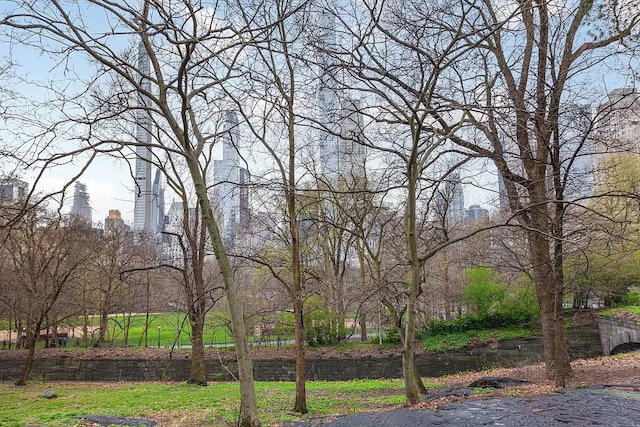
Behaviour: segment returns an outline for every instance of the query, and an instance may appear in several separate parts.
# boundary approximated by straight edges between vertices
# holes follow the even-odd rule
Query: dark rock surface
[[[520,380],[504,377],[496,377],[490,376],[488,377],[483,377],[476,380],[469,384],[467,387],[474,388],[494,388],[498,389],[510,387],[514,387],[533,384],[531,382]]]
[[[84,416],[78,416],[74,418],[85,420],[97,425],[104,426],[128,426],[151,427],[155,426],[156,424],[154,421],[146,419],[127,418],[123,417],[113,416],[107,416],[88,415]]]
[[[48,389],[39,394],[39,397],[48,399],[52,399],[57,397],[57,393],[53,390],[52,389]]]
[[[467,400],[463,402],[442,405],[437,410],[404,408],[385,412],[369,413],[362,413],[328,419],[318,419],[294,423],[286,425],[299,427],[319,425],[337,427],[375,426],[382,427],[412,426],[416,427],[439,426],[465,427],[478,426],[542,427],[555,426],[575,427],[598,426],[632,427],[640,426],[640,389],[637,384],[593,387],[581,389],[564,389],[555,394],[524,398],[498,398],[479,400]]]

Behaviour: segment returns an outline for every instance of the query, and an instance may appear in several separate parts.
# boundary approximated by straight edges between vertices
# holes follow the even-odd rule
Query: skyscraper
[[[344,96],[341,98],[341,106],[339,116],[339,129],[340,133],[338,167],[339,174],[343,179],[351,181],[355,178],[364,176],[365,172],[365,167],[366,153],[365,146],[361,144],[364,125],[362,113],[360,109],[360,101]]]
[[[147,108],[149,101],[143,94],[139,94],[138,99],[138,108],[136,112],[136,139],[139,144],[136,148],[135,182],[134,231],[137,233],[151,233],[152,229],[151,218],[151,213],[153,197],[151,177],[151,149],[149,145],[143,145],[151,143],[151,119],[150,114]],[[150,72],[150,61],[143,44],[140,43],[138,51],[138,67],[140,71],[142,79],[141,84],[146,91],[150,90],[150,81],[147,79]]]
[[[465,220],[467,224],[472,224],[477,221],[479,221],[483,219],[488,218],[489,214],[488,210],[483,208],[479,205],[470,205],[465,211]]]
[[[625,87],[612,90],[607,95],[607,100],[599,106],[596,113],[593,164],[595,187],[601,190],[607,191],[606,187],[611,177],[620,166],[620,162],[625,158],[631,160],[640,154],[640,92],[634,87]]]
[[[24,199],[28,195],[28,191],[29,185],[25,182],[18,179],[12,178],[2,178],[0,181],[0,204],[4,205],[13,204],[18,202]]]
[[[317,109],[318,121],[320,125],[319,138],[319,170],[321,177],[329,183],[336,182],[340,172],[339,163],[340,156],[338,130],[338,120],[339,100],[336,80],[331,66],[332,62],[330,54],[336,46],[335,19],[328,11],[321,11],[319,18],[320,27],[318,41],[319,86],[317,93]]]
[[[90,206],[90,197],[86,185],[76,181],[74,188],[73,203],[70,213],[80,218],[82,218],[90,224],[92,223],[92,210]]]
[[[462,185],[459,174],[456,172],[449,174],[449,178],[441,183],[436,191],[435,199],[435,207],[438,216],[444,219],[447,225],[458,225],[462,223],[465,217],[464,204],[464,197]]]
[[[121,217],[121,212],[116,209],[112,210],[109,210],[108,215],[105,219],[104,227],[105,235],[109,236],[120,235],[124,234],[127,229],[123,220]]]
[[[349,182],[356,178],[364,175],[366,154],[364,147],[361,143],[364,124],[359,100],[353,99],[339,89],[339,83],[335,72],[336,68],[333,64],[332,53],[336,51],[337,42],[336,38],[335,17],[327,11],[321,11],[319,15],[318,60],[319,84],[317,94],[317,118],[319,125],[319,173],[325,184],[332,185],[340,179]]]
[[[628,87],[615,89],[608,93],[607,101],[598,107],[596,126],[598,148],[597,153],[632,152],[638,154],[640,153],[640,94],[635,87]]]
[[[163,232],[165,227],[165,214],[164,191],[162,183],[162,175],[160,169],[156,169],[156,172],[152,187],[151,216],[150,235],[157,235]]]
[[[223,236],[227,250],[233,248],[237,234],[239,226],[248,217],[248,193],[245,185],[248,177],[248,171],[240,166],[240,158],[237,147],[239,140],[239,125],[236,113],[229,110],[225,115],[222,138],[223,146],[222,160],[214,160],[214,194],[223,227]]]

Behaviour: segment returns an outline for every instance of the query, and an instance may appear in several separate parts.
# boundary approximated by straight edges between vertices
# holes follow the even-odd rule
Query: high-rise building
[[[151,175],[151,149],[149,144],[151,143],[151,117],[148,109],[149,101],[143,94],[139,94],[138,99],[138,108],[136,112],[136,139],[139,144],[136,148],[135,179],[135,185],[134,226],[133,228],[135,233],[151,233],[152,229],[152,222],[151,213],[153,198]],[[148,78],[150,71],[150,62],[148,54],[146,53],[144,45],[140,43],[138,51],[138,65],[142,78],[141,86],[146,90],[150,90],[150,82]]]
[[[114,210],[109,210],[108,215],[105,219],[104,228],[105,235],[109,236],[116,235],[121,235],[127,231],[127,228],[121,216],[121,212],[115,208]]]
[[[6,205],[16,203],[26,198],[28,194],[29,190],[29,185],[25,182],[18,179],[12,178],[2,178],[0,181],[0,204]]]
[[[608,93],[607,101],[598,107],[596,122],[597,146],[597,152],[610,154],[617,152],[630,152],[640,154],[640,94],[635,87],[628,87],[626,88],[617,88]]]
[[[223,236],[227,250],[233,248],[239,229],[239,225],[246,221],[248,216],[248,191],[246,185],[248,177],[248,171],[240,166],[240,157],[238,153],[239,131],[239,125],[236,113],[232,111],[228,111],[225,116],[222,135],[223,149],[222,160],[214,160],[214,198],[217,202],[217,206],[223,228]]]
[[[165,227],[165,214],[164,191],[162,183],[162,175],[160,169],[156,169],[156,172],[152,187],[151,214],[151,223],[150,234],[154,236],[163,232]]]
[[[595,170],[596,186],[602,186],[607,182],[611,169],[616,167],[617,159],[612,155],[640,155],[640,94],[635,87],[616,88],[608,93],[607,100],[598,107],[596,115],[595,128],[595,153],[593,157],[593,169]],[[613,162],[605,162],[610,158]]]
[[[92,209],[90,205],[90,197],[86,185],[76,181],[74,188],[73,202],[71,210],[71,214],[83,219],[89,224],[93,223],[92,222]]]
[[[336,45],[335,17],[327,11],[321,11],[319,18],[320,26],[318,40],[318,56],[319,86],[317,92],[317,113],[320,130],[318,134],[319,142],[319,170],[321,177],[329,183],[336,183],[340,170],[339,163],[340,153],[338,132],[339,128],[338,122],[339,100],[336,78],[333,71],[331,53]]]
[[[339,177],[349,181],[355,178],[364,176],[365,172],[366,151],[365,146],[361,143],[364,126],[360,103],[359,101],[345,96],[341,100],[341,106],[339,116],[340,146],[338,164]]]
[[[190,251],[191,246],[182,240],[185,235],[185,224],[184,220],[186,211],[188,218],[187,226],[190,227],[192,222],[195,217],[195,208],[185,208],[184,203],[175,201],[171,203],[167,213],[167,220],[165,229],[168,234],[166,241],[165,254],[170,264],[176,266],[183,266],[185,257],[189,257],[189,253],[183,251]]]
[[[319,125],[318,137],[319,141],[319,170],[321,178],[329,185],[335,184],[339,178],[347,182],[364,175],[366,154],[364,145],[360,144],[364,126],[360,102],[351,98],[340,90],[331,53],[335,51],[337,45],[336,38],[335,17],[327,11],[322,11],[319,16],[318,57],[319,84],[317,92],[317,118]]]
[[[444,219],[447,225],[458,225],[462,223],[465,217],[464,204],[464,195],[459,173],[455,172],[450,174],[448,178],[439,185],[434,199],[436,211],[439,217]]]
[[[472,224],[477,221],[488,218],[489,214],[488,210],[483,208],[479,205],[471,205],[464,211],[465,215],[465,222],[468,224]]]

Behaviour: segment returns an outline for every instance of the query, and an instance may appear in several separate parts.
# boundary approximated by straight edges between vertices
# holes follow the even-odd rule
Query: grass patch
[[[624,312],[629,313],[635,315],[640,315],[640,306],[636,306],[635,305],[631,306],[627,306],[619,307],[608,309],[600,313],[601,316],[606,317],[615,317],[616,312]]]
[[[145,314],[111,314],[108,319],[106,336],[107,344],[116,347],[135,347],[139,346],[158,347],[168,347],[191,344],[191,329],[185,313],[177,312],[169,312],[165,313],[153,313],[149,315],[148,333],[145,339],[147,321]],[[222,312],[213,312],[206,315],[203,340],[206,345],[232,345],[233,339],[229,328],[226,314]],[[82,332],[85,322],[84,318],[80,317],[68,320],[58,325],[62,332],[68,327],[73,329],[68,339],[67,346],[72,347],[77,344],[81,346],[92,346],[98,338],[99,316],[88,316],[87,325],[89,332],[88,342],[84,343]],[[292,337],[250,337],[248,341],[258,343],[262,339],[288,339]],[[0,321],[0,330],[9,329],[8,320],[4,319]],[[44,346],[43,342],[38,342],[39,347]]]
[[[45,425],[49,427],[82,426],[82,422],[72,417],[83,415],[109,415],[152,419],[162,426],[234,425],[238,415],[239,387],[237,383],[216,383],[207,387],[194,386],[180,383],[33,383],[23,388],[6,384],[0,385],[0,426]],[[401,380],[358,380],[343,382],[333,382],[319,381],[307,382],[307,396],[310,413],[304,417],[323,416],[365,411],[374,408],[404,403],[403,384]],[[302,415],[292,412],[295,384],[291,382],[255,382],[261,421],[266,425],[299,419]],[[39,398],[39,394],[47,389],[54,389],[59,397],[52,399]]]
[[[459,350],[471,345],[482,345],[491,343],[500,340],[523,338],[530,338],[538,336],[536,331],[526,328],[508,328],[506,329],[473,330],[443,335],[426,336],[422,338],[421,342],[425,348],[432,351],[439,352]]]

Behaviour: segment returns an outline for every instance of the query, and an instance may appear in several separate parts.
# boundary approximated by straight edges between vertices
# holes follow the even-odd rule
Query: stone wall
[[[610,355],[616,348],[625,344],[634,344],[640,343],[640,324],[622,319],[600,317],[596,317],[596,321],[598,326],[602,349],[604,355]],[[637,347],[634,345],[633,348]]]
[[[114,360],[110,359],[90,360],[59,359],[55,360],[35,360],[31,377],[52,380],[93,381],[140,381],[167,380],[184,381],[189,377],[190,359],[170,360]],[[506,340],[489,345],[456,352],[423,354],[417,357],[416,362],[421,375],[435,377],[462,371],[472,371],[501,366],[516,366],[540,362],[542,358],[542,339]],[[355,359],[335,358],[307,359],[307,379],[312,380],[343,380],[373,378],[400,378],[402,374],[401,356],[381,357],[364,357]],[[597,328],[575,328],[569,333],[570,351],[573,358],[595,357],[602,354]],[[255,360],[254,365],[254,376],[257,381],[293,381],[295,377],[295,360]],[[210,381],[225,381],[232,380],[238,375],[235,361],[223,366],[218,360],[208,360],[207,365],[207,376]],[[24,364],[0,359],[0,381],[12,381],[19,376]]]

